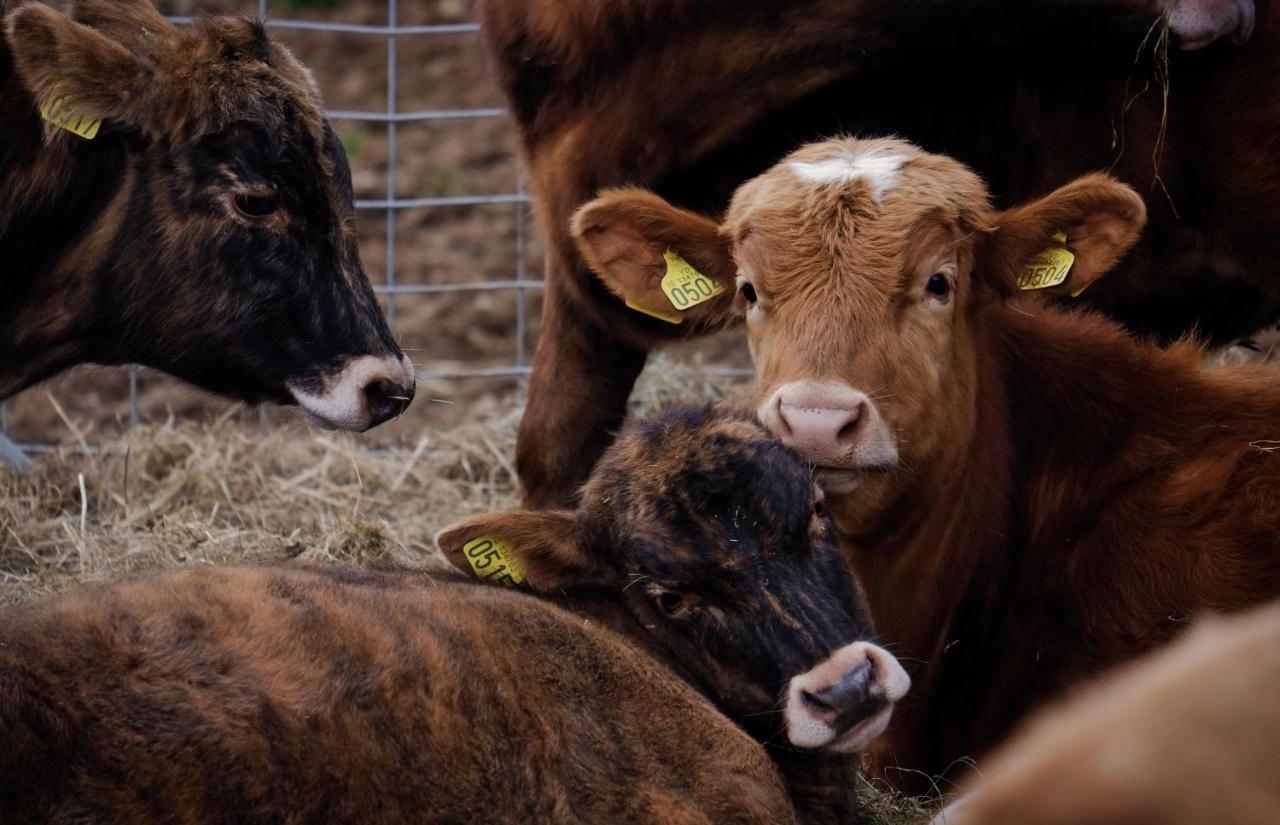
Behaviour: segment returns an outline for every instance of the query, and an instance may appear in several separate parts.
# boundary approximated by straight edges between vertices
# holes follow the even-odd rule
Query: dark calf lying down
[[[208,389],[246,400],[299,404],[316,424],[360,431],[400,413],[414,394],[413,368],[391,335],[358,257],[350,172],[344,150],[323,114],[319,95],[308,71],[258,23],[237,17],[202,17],[181,30],[164,19],[148,0],[73,0],[67,16],[42,3],[0,0],[0,345],[0,400],[77,364],[143,363]]]
[[[853,753],[881,731],[909,682],[894,657],[875,645],[864,600],[820,511],[808,467],[745,414],[700,409],[673,413],[626,430],[590,479],[579,511],[521,512],[472,518],[440,534],[440,546],[450,561],[487,582],[422,573],[286,567],[182,570],[83,591],[0,613],[0,807],[9,822],[761,822],[826,821],[849,816]]]
[[[1168,649],[1110,677],[1073,700],[1037,717],[985,765],[981,781],[934,820],[937,825],[1248,825],[1275,822],[1280,814],[1280,704],[1275,700],[1280,677],[1280,605],[1272,605],[1243,616],[1207,622]]]

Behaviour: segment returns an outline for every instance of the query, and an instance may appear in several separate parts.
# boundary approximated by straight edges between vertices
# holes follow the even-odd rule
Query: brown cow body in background
[[[345,152],[323,115],[320,98],[308,71],[259,24],[239,17],[202,17],[183,30],[172,25],[146,0],[76,0],[68,17],[43,4],[0,0],[0,389],[1,400],[77,364],[140,363],[245,401],[299,404],[311,421],[329,427],[363,431],[403,411],[414,394],[414,367],[395,343],[360,262],[354,228],[353,192]]]
[[[1260,825],[1276,821],[1280,804],[1280,702],[1275,701],[1280,678],[1280,606],[1271,606],[1245,616],[1203,622],[1170,648],[1108,678],[1072,700],[1037,717],[984,765],[983,776],[970,785],[970,793],[940,813],[932,825]]]
[[[569,500],[623,416],[625,400],[651,347],[698,332],[690,321],[679,327],[632,312],[594,283],[565,232],[572,211],[606,186],[641,185],[684,207],[712,215],[722,211],[734,189],[803,142],[836,134],[897,134],[971,164],[989,182],[999,204],[1019,203],[1087,171],[1106,168],[1145,194],[1151,219],[1148,234],[1113,276],[1090,291],[1087,299],[1137,330],[1173,338],[1196,326],[1216,341],[1251,332],[1280,313],[1280,223],[1277,109],[1270,80],[1280,73],[1280,17],[1264,4],[1251,40],[1242,48],[1225,41],[1193,53],[1166,50],[1160,15],[1170,4],[1185,45],[1204,45],[1207,36],[1196,13],[1227,15],[1218,32],[1238,41],[1252,22],[1252,3],[1232,0],[1001,1],[812,0],[800,3],[639,0],[618,3],[482,0],[481,14],[499,79],[515,115],[543,230],[548,239],[546,304],[517,454],[524,499],[538,506]]]
[[[6,823],[552,822],[761,823],[809,822],[847,822],[853,814],[857,751],[882,731],[910,682],[892,655],[875,645],[866,603],[838,548],[830,518],[815,513],[815,489],[806,465],[744,410],[674,410],[625,432],[594,473],[584,505],[574,511],[530,511],[473,517],[443,532],[437,540],[449,561],[489,584],[419,573],[281,567],[184,570],[78,592],[0,613],[0,810]]]
[[[1135,192],[1103,175],[1086,176],[1032,203],[1001,212],[991,209],[983,183],[963,165],[900,141],[840,140],[807,146],[738,190],[722,224],[672,206],[648,192],[618,189],[583,207],[573,225],[585,256],[615,291],[640,307],[661,307],[664,250],[674,249],[726,291],[685,312],[686,322],[706,329],[745,315],[763,421],[814,464],[851,563],[863,582],[883,637],[912,667],[916,688],[884,741],[883,764],[933,774],[992,748],[1028,710],[1083,680],[1165,642],[1198,611],[1228,611],[1280,597],[1280,386],[1271,367],[1256,365],[1202,371],[1197,347],[1138,342],[1110,319],[1031,298],[1013,286],[1027,263],[1064,233],[1075,260],[1057,291],[1064,297],[1091,288],[1139,236],[1145,209]]]

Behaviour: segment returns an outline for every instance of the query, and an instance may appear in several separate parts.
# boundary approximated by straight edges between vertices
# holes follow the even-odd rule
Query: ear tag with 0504
[[[1061,245],[1047,248],[1036,255],[1025,264],[1018,279],[1018,287],[1022,290],[1032,290],[1043,289],[1059,285],[1065,281],[1075,261],[1075,255],[1065,246],[1067,238],[1065,233],[1059,232],[1052,237]]]

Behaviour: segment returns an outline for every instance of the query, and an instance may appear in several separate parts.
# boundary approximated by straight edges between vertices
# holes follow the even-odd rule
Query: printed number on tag
[[[467,543],[463,548],[465,556],[478,577],[499,583],[509,587],[514,587],[524,582],[524,575],[509,545],[497,539],[486,537],[479,537]]]
[[[1075,255],[1065,247],[1049,247],[1035,256],[1024,266],[1018,281],[1019,289],[1026,290],[1043,289],[1061,284],[1065,281],[1075,260]],[[1060,232],[1054,235],[1054,239],[1060,243],[1066,243],[1066,235]]]
[[[46,120],[86,140],[91,140],[97,136],[102,120],[97,118],[89,118],[77,110],[69,97],[65,96],[57,96],[41,107],[40,114]]]
[[[680,310],[686,310],[720,294],[724,291],[724,287],[699,272],[675,251],[669,249],[663,254],[667,267],[666,272],[661,282],[661,288],[673,305]]]

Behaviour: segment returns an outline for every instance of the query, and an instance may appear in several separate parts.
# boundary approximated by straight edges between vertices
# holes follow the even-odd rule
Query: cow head
[[[484,574],[488,559],[475,560],[476,539],[500,539],[526,586],[553,597],[564,593],[571,602],[609,605],[614,627],[647,646],[702,688],[731,716],[762,740],[784,733],[795,747],[843,752],[859,749],[885,728],[895,702],[906,693],[910,681],[894,657],[876,645],[865,599],[834,542],[834,530],[805,462],[776,440],[748,412],[698,407],[673,411],[627,428],[601,461],[583,491],[581,508],[575,511],[530,511],[475,517],[441,533],[439,547],[459,568]]]
[[[47,173],[31,182],[34,190],[76,170],[112,164],[123,171],[99,222],[60,266],[97,311],[92,361],[145,363],[209,389],[250,400],[299,403],[313,421],[336,428],[366,429],[400,412],[414,393],[413,369],[392,338],[358,257],[350,173],[343,149],[322,113],[318,92],[308,72],[255,21],[226,17],[203,17],[181,30],[165,21],[146,0],[76,0],[69,18],[40,3],[21,4],[5,21],[15,74],[37,107],[62,98],[81,115],[104,120],[98,136],[88,142],[47,122],[41,164]],[[80,180],[57,180],[72,193],[100,177],[87,174]]]
[[[684,322],[714,328],[744,316],[756,371],[760,420],[817,467],[817,476],[829,494],[859,493],[840,502],[843,514],[852,506],[874,509],[902,490],[904,469],[933,467],[976,425],[979,358],[985,313],[1015,296],[1026,264],[1048,248],[1066,246],[1075,257],[1068,276],[1050,290],[1074,295],[1111,267],[1136,239],[1144,222],[1144,204],[1133,191],[1103,175],[1088,175],[1030,204],[1002,212],[991,209],[984,183],[963,165],[900,141],[841,139],[806,146],[737,190],[722,225],[672,206],[648,193],[626,190],[608,192],[579,211],[572,230],[587,261],[614,291],[640,308],[677,313],[660,289],[666,250],[673,249],[725,290],[682,313]]]

